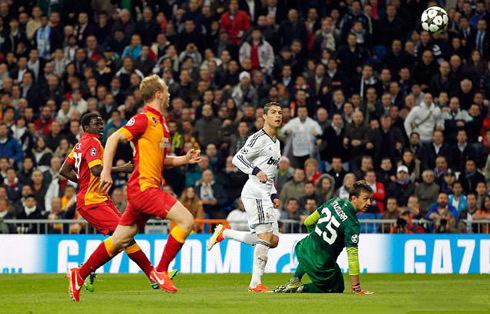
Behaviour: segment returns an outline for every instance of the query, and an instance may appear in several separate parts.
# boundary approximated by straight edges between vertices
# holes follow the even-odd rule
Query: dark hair
[[[85,126],[89,126],[90,125],[90,121],[95,118],[100,117],[99,113],[94,112],[90,112],[82,116],[81,120],[81,124],[84,131]]]
[[[36,201],[36,198],[34,194],[31,194],[27,195],[25,199],[26,199],[26,200],[30,198],[34,198]]]
[[[275,102],[269,102],[265,104],[263,109],[264,111],[264,113],[266,116],[269,110],[272,106],[276,106],[281,107],[281,105],[279,103]]]
[[[355,182],[353,186],[352,190],[349,194],[349,200],[353,198],[351,197],[359,197],[361,193],[362,192],[373,193],[373,191],[371,187],[367,184],[365,180],[360,180],[356,182]]]

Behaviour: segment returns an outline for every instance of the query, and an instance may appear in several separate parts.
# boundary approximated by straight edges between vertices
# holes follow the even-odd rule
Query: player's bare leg
[[[193,229],[194,225],[194,219],[191,213],[178,201],[168,212],[166,218],[174,222],[176,225],[171,231],[161,259],[156,269],[157,273],[164,275],[164,281],[157,281],[160,285],[161,288],[171,292],[176,292],[177,288],[173,284],[168,273],[168,266],[178,253],[182,247],[187,237]]]
[[[215,229],[213,234],[208,241],[207,250],[209,251],[218,243],[219,243],[225,239],[231,239],[243,243],[251,245],[255,245],[259,239],[255,233],[244,231],[240,231],[231,229],[219,224]],[[279,241],[279,237],[274,234],[271,243],[270,248],[274,248],[277,247]]]

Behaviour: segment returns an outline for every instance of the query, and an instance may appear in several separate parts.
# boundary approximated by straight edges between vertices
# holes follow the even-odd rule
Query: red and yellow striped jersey
[[[90,170],[91,167],[98,165],[102,165],[103,152],[104,150],[98,135],[86,133],[84,133],[81,139],[75,146],[67,157],[65,162],[74,167],[79,179],[79,191],[77,195],[77,207],[98,204],[104,202],[108,199],[106,194],[101,193],[99,190],[99,177],[94,176]]]
[[[171,146],[169,129],[164,118],[158,111],[146,105],[143,112],[132,117],[125,126],[117,131],[124,135],[128,141],[131,141],[133,149],[133,157],[135,168],[132,176],[128,183],[128,192],[133,192],[144,191],[149,188],[160,188],[163,178],[162,174],[166,155]]]

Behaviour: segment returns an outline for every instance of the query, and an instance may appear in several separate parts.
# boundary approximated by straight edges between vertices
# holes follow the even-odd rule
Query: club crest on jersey
[[[353,234],[351,238],[351,240],[352,242],[357,244],[359,240],[359,235],[357,234]]]
[[[269,165],[278,165],[280,158],[276,158],[276,159],[272,157],[271,156],[267,163]]]
[[[94,157],[97,155],[97,152],[95,148],[92,148],[90,154],[93,158]]]
[[[81,143],[79,143],[74,147],[79,150],[80,148],[81,150]]]
[[[157,119],[154,117],[152,117],[152,119],[154,126],[157,124]]]
[[[127,123],[126,125],[129,126],[133,126],[135,124],[135,120],[133,116]]]

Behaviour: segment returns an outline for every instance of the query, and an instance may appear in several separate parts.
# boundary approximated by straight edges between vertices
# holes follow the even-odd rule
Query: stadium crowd
[[[281,0],[58,1],[8,0],[0,3],[0,184],[0,233],[24,233],[39,232],[34,225],[5,224],[2,220],[47,218],[54,222],[43,232],[58,233],[64,227],[55,220],[77,218],[75,184],[58,175],[61,165],[81,135],[80,117],[87,112],[98,111],[106,122],[104,140],[143,108],[138,86],[143,77],[155,72],[165,80],[171,95],[171,107],[166,116],[171,137],[173,155],[184,155],[190,148],[202,149],[202,162],[195,166],[165,170],[165,189],[177,196],[196,218],[229,219],[233,228],[248,228],[243,206],[239,200],[241,189],[247,178],[231,162],[233,154],[243,146],[248,136],[263,127],[263,105],[274,100],[283,106],[283,126],[278,134],[283,152],[276,181],[281,203],[280,218],[299,222],[332,196],[347,198],[354,182],[364,178],[375,191],[373,206],[359,218],[397,219],[393,228],[382,232],[476,232],[472,226],[460,221],[490,219],[490,115],[489,111],[490,87],[490,1],[457,1],[457,6],[448,10],[450,21],[447,32],[433,35],[421,30],[418,21],[421,12],[435,1]],[[124,211],[127,174],[115,174],[111,197],[120,211]],[[126,145],[117,150],[119,166],[132,159],[131,147]],[[418,217],[433,221],[430,228],[411,222]],[[288,223],[282,226],[286,232],[298,232],[301,225]],[[84,231],[80,224],[71,224],[68,231],[75,233]]]

